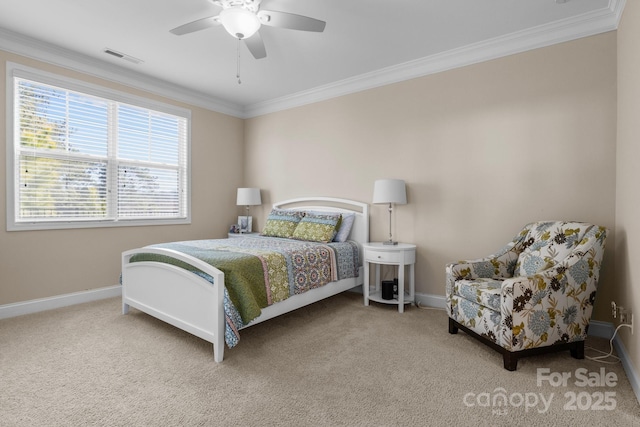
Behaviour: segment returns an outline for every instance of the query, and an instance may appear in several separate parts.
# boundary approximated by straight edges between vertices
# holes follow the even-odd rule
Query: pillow
[[[334,242],[343,242],[347,241],[355,220],[355,213],[343,213],[332,211],[318,211],[313,210],[304,212],[307,214],[339,215],[341,215],[342,219],[337,229],[337,233],[333,239]]]
[[[267,219],[264,227],[262,233],[263,236],[288,238],[291,238],[298,224],[304,215],[304,213],[299,211],[288,210],[272,209]]]
[[[355,220],[355,213],[347,213],[342,215],[342,220],[336,235],[332,241],[339,242],[343,242],[347,241]]]
[[[305,216],[304,216],[296,227],[292,237],[295,239],[300,240],[327,243],[332,241],[341,223],[341,214],[325,214],[306,212]]]

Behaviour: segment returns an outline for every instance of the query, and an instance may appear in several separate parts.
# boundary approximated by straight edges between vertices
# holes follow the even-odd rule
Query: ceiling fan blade
[[[169,31],[176,35],[182,35],[198,31],[209,28],[215,26],[220,25],[220,23],[217,16],[210,17],[204,18],[179,26]]]
[[[284,12],[264,10],[260,10],[257,14],[262,24],[270,26],[306,31],[321,32],[325,29],[326,22],[308,17]]]
[[[261,37],[259,32],[257,32],[249,38],[243,39],[247,47],[254,57],[256,59],[261,59],[266,57],[266,51],[264,43]]]

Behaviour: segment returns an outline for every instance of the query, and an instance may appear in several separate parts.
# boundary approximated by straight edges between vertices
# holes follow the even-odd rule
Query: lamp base
[[[383,245],[397,245],[398,243],[397,241],[389,240],[384,242],[383,241]]]

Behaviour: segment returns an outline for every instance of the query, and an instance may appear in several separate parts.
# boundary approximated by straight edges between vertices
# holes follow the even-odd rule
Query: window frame
[[[137,226],[191,224],[191,111],[187,109],[75,79],[11,62],[7,62],[6,72],[6,231],[90,228]],[[185,184],[186,195],[184,203],[185,216],[177,218],[108,218],[89,220],[68,220],[40,219],[36,221],[19,220],[16,210],[17,196],[16,161],[16,138],[20,138],[16,124],[17,118],[15,112],[16,101],[15,78],[25,79],[59,88],[105,99],[112,102],[120,103],[176,116],[186,119],[186,159]],[[108,212],[117,209],[117,205],[108,207]]]

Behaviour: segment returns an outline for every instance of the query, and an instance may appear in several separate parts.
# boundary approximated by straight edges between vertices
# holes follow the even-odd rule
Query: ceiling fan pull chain
[[[237,77],[238,84],[241,84],[240,73],[240,44],[241,40],[239,37],[237,40],[237,73],[236,77]]]

